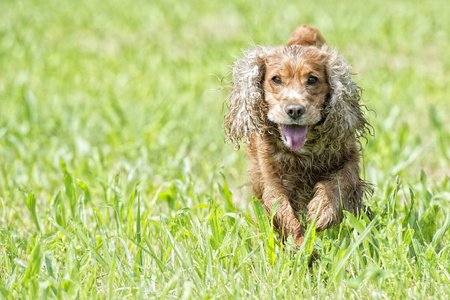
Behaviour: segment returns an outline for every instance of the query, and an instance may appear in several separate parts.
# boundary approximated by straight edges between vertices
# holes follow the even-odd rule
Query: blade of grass
[[[30,212],[32,216],[33,221],[35,224],[37,228],[40,233],[44,233],[42,223],[39,216],[37,212],[37,207],[36,198],[33,192],[31,191],[30,191],[27,196],[26,201],[27,207]]]
[[[141,246],[141,212],[140,214],[141,198],[139,192],[136,192],[138,200],[137,209],[136,228],[136,241],[137,245]],[[138,263],[141,267],[142,265],[142,255],[140,246],[137,250],[137,253]],[[142,271],[139,267],[139,272],[143,272]]]
[[[359,246],[366,236],[371,230],[378,218],[378,215],[374,217],[374,219],[367,226],[365,230],[359,235],[358,239],[354,242],[349,250],[348,250],[343,259],[340,260],[337,266],[333,269],[330,281],[334,281],[334,280],[340,272],[351,255],[355,249]]]
[[[72,217],[75,217],[76,211],[77,200],[75,187],[73,179],[71,175],[67,170],[65,162],[61,160],[60,162],[62,171],[64,175],[63,179],[65,187],[66,196],[69,202],[69,205]]]
[[[445,221],[443,226],[438,230],[437,230],[432,239],[432,243],[431,243],[433,248],[436,248],[438,244],[442,239],[444,235],[448,230],[450,227],[450,214],[448,214]]]

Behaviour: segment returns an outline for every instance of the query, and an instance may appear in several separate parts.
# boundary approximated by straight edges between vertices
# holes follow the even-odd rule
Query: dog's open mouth
[[[292,151],[296,151],[300,149],[304,144],[306,139],[306,135],[308,131],[308,126],[304,125],[305,126],[299,125],[293,125],[279,124],[281,125],[282,133],[288,145]]]

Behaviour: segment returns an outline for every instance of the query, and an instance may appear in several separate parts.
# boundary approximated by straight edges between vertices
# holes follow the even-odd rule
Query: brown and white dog
[[[359,177],[359,167],[361,144],[358,140],[370,132],[370,127],[361,108],[360,99],[361,90],[351,78],[351,69],[338,54],[336,50],[329,49],[323,37],[317,29],[308,25],[301,25],[292,34],[286,46],[270,47],[257,46],[244,52],[244,56],[236,61],[232,69],[233,79],[224,124],[228,139],[238,147],[241,141],[247,144],[247,154],[250,162],[249,169],[253,195],[258,198],[269,215],[276,200],[280,200],[274,219],[274,226],[284,239],[291,233],[297,246],[302,243],[305,230],[299,221],[299,211],[306,212],[310,223],[317,215],[316,230],[323,230],[341,222],[343,209],[357,215],[365,207],[362,203],[363,196],[371,191],[369,184]]]

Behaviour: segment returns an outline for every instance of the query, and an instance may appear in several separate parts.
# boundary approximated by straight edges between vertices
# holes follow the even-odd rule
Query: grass
[[[450,178],[450,127],[448,122],[450,67],[448,4],[444,1],[379,1],[299,3],[288,1],[142,1],[82,1],[70,2],[21,0],[0,2],[0,299],[76,298],[121,299],[160,298],[303,298],[444,299],[450,297]],[[230,64],[250,42],[275,45],[285,43],[291,31],[302,22],[317,26],[332,46],[337,46],[358,73],[356,77],[364,90],[365,104],[375,112],[367,112],[377,134],[370,138],[364,154],[364,177],[376,185],[374,197],[367,200],[376,216],[373,221],[347,216],[342,225],[319,234],[309,225],[307,241],[299,252],[294,250],[291,240],[284,246],[274,236],[269,223],[243,184],[248,181],[244,151],[223,144],[222,103],[227,91],[217,89]],[[321,258],[309,268],[306,260],[315,246]]]

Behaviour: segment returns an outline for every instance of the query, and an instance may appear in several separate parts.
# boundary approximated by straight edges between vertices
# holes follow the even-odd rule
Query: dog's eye
[[[276,76],[275,75],[272,79],[273,82],[277,84],[281,84],[282,82],[280,78],[281,77]]]
[[[318,83],[318,78],[314,76],[310,76],[307,82],[307,83],[311,85],[316,83],[317,81]]]

